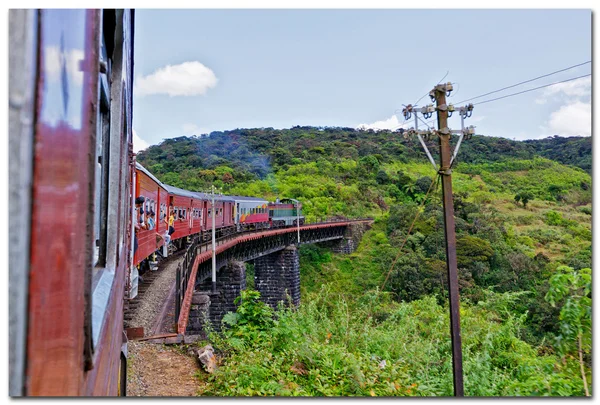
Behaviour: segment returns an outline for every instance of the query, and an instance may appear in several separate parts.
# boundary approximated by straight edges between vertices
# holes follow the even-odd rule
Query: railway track
[[[124,317],[123,321],[125,329],[139,329],[141,325],[136,325],[134,320],[138,311],[144,300],[148,291],[151,287],[156,279],[160,276],[168,264],[181,258],[185,251],[185,249],[183,249],[170,256],[166,259],[159,261],[157,270],[153,271],[148,271],[142,276],[142,280],[138,286],[138,295],[133,299],[125,299],[124,304]],[[131,338],[136,338],[143,337],[143,334],[150,332],[149,330],[143,331],[137,330],[139,331],[132,331]]]

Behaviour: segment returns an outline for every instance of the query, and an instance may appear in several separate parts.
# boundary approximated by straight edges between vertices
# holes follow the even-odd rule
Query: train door
[[[188,214],[188,219],[189,231],[190,235],[192,232],[194,216],[193,213],[194,213],[193,200],[194,199],[190,199],[190,206]]]

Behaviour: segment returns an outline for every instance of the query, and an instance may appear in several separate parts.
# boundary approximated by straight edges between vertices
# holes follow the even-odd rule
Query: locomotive
[[[188,237],[197,235],[206,242],[211,237],[213,212],[219,236],[304,222],[298,201],[288,200],[272,203],[260,198],[236,196],[218,196],[213,207],[208,195],[163,184],[135,160],[132,142],[133,57],[135,10],[93,9],[13,10],[9,11],[9,194],[9,396],[113,396],[126,394],[127,340],[123,325],[124,300],[131,293],[131,276],[165,246],[169,215],[177,213],[170,244],[182,249]],[[155,217],[154,229],[135,230],[134,215],[144,221],[152,213]],[[134,210],[136,198],[144,196],[141,216]]]

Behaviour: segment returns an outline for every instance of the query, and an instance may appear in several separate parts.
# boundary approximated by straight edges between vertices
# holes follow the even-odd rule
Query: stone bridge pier
[[[343,237],[344,238],[318,243],[321,246],[329,248],[333,253],[350,254],[354,252],[359,244],[364,234],[370,227],[367,223],[353,223],[346,227]]]
[[[261,300],[276,310],[280,302],[289,303],[295,306],[300,305],[300,269],[299,254],[296,246],[290,245],[284,249],[255,259],[254,264],[254,278],[256,290],[260,292],[261,296]]]
[[[224,315],[229,312],[235,312],[237,307],[234,302],[239,295],[241,291],[246,289],[246,267],[244,262],[238,261],[230,261],[217,272],[217,279],[216,292],[212,293],[212,282],[209,277],[201,284],[193,294],[188,323],[186,331],[187,334],[202,334],[204,329],[204,324],[208,319],[215,330],[219,331],[221,326],[221,321]]]

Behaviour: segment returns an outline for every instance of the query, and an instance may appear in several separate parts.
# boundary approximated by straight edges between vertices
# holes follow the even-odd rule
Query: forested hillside
[[[210,137],[183,137],[165,141],[137,155],[139,161],[166,183],[198,191],[213,183],[223,187],[225,192],[266,197],[291,197],[301,200],[308,221],[328,216],[375,217],[375,223],[353,255],[334,255],[318,246],[303,246],[301,252],[302,306],[296,311],[281,310],[275,318],[249,291],[237,316],[227,317],[229,328],[224,336],[211,338],[224,357],[224,364],[203,389],[205,395],[452,395],[443,219],[439,183],[417,140],[390,132],[359,131],[349,128],[296,127],[288,130],[254,129],[212,133]],[[464,143],[453,173],[466,395],[585,395],[584,378],[591,384],[591,138],[555,138],[522,142],[478,136]],[[406,233],[417,215],[410,236]]]
[[[196,189],[206,187],[215,181],[225,186],[240,181],[245,182],[251,179],[263,178],[268,174],[293,165],[326,159],[332,163],[344,158],[356,160],[371,155],[375,156],[381,163],[391,161],[407,162],[415,159],[419,161],[426,158],[418,141],[414,138],[405,139],[399,132],[364,130],[349,128],[295,127],[290,129],[275,130],[271,128],[243,129],[221,132],[212,132],[210,136],[194,137],[182,137],[164,140],[160,145],[152,146],[138,155],[138,160],[167,183]],[[475,136],[472,140],[463,143],[458,161],[466,163],[494,162],[509,159],[531,159],[536,156],[545,157],[567,165],[579,167],[591,174],[591,137],[550,138],[520,142],[502,138]],[[429,143],[432,151],[437,150],[432,139]]]

